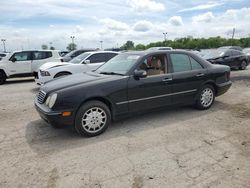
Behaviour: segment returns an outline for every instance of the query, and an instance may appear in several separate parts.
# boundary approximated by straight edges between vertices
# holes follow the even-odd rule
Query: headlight
[[[56,93],[52,95],[50,99],[49,104],[48,103],[49,108],[52,108],[53,107],[55,103],[57,98],[57,94]]]
[[[42,76],[50,76],[50,73],[47,71],[42,71],[40,70],[41,77]]]
[[[48,97],[46,100],[45,104],[50,108],[52,108],[53,107],[55,103],[57,98],[57,94],[55,93],[49,96]]]

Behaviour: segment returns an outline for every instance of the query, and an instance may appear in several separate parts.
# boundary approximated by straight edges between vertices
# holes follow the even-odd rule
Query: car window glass
[[[155,56],[150,56],[143,60],[142,62],[139,66],[139,70],[144,70],[146,71],[148,76],[152,76],[156,75],[165,74],[166,70],[165,66],[166,64],[166,60],[165,55],[153,55]]]
[[[112,53],[107,53],[106,56],[106,61],[108,61],[112,58],[116,56],[118,54]]]
[[[173,68],[173,72],[180,72],[187,71],[191,70],[191,66],[190,61],[188,56],[183,54],[170,54],[170,56]]]
[[[88,60],[90,60],[90,63],[93,63],[106,62],[106,54],[104,53],[97,53],[99,54],[94,54],[89,57]]]
[[[224,56],[232,56],[232,52],[230,51],[226,51],[224,54]]]
[[[190,58],[190,59],[192,70],[196,70],[203,69],[203,68],[200,63],[199,63],[191,57]]]
[[[46,51],[36,51],[38,52],[33,52],[33,60],[38,60],[45,59],[51,57],[52,57],[52,52]]]
[[[15,53],[11,59],[15,58],[16,61],[25,61],[30,60],[29,54],[31,53],[28,52],[17,52],[19,53]]]

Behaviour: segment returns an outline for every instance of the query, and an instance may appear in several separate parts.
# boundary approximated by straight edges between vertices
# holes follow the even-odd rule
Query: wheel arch
[[[215,92],[215,97],[217,95],[218,89],[218,88],[215,82],[211,80],[207,80],[209,81],[204,82],[201,86],[200,88],[201,88],[205,85],[210,85],[214,88]],[[199,90],[200,90],[201,89],[199,89]]]
[[[113,120],[114,114],[114,106],[111,101],[106,98],[107,97],[99,96],[96,96],[88,98],[86,100],[82,101],[80,105],[78,107],[76,111],[77,112],[84,103],[91,101],[99,101],[104,103],[109,109],[111,113],[111,117]]]
[[[0,68],[0,72],[3,72],[5,75],[7,79],[8,76],[6,72],[3,68]]]
[[[70,75],[71,75],[73,74],[69,71],[61,71],[57,73],[56,73],[53,78],[56,78],[57,75],[62,73],[66,73]]]

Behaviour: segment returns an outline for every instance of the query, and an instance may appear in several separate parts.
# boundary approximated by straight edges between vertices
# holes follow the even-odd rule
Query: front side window
[[[28,52],[18,52],[14,54],[11,58],[11,60],[14,60],[15,58],[15,61],[25,61],[30,60],[30,53]]]
[[[166,60],[165,55],[157,55],[153,56],[150,56],[143,60],[139,67],[140,70],[144,70],[146,71],[148,76],[152,76],[156,75],[165,74],[166,66],[165,68],[166,62]]]
[[[191,66],[189,58],[189,56],[182,54],[170,54],[171,62],[172,62],[173,72],[178,72],[189,71],[191,70]]]

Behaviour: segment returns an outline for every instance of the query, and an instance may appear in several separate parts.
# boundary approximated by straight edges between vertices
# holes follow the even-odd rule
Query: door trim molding
[[[192,89],[194,90],[189,90],[185,91],[172,93],[168,94],[160,95],[149,97],[142,98],[138,99],[129,100],[127,101],[117,102],[116,105],[121,105],[123,104],[136,102],[141,101],[148,100],[152,99],[165,97],[170,96],[182,94],[191,93],[197,91],[197,89]]]

